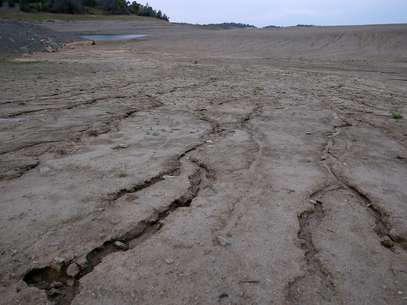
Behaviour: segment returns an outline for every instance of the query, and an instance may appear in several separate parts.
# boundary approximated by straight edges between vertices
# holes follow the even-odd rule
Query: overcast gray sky
[[[289,25],[304,24],[327,25],[362,24],[391,23],[407,23],[407,0],[148,0],[149,4],[155,8],[162,9],[174,22],[203,23],[234,22],[250,23],[257,26],[274,25]]]

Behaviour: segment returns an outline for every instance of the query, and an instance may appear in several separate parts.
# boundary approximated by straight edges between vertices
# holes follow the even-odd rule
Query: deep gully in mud
[[[33,269],[24,275],[23,279],[28,285],[45,291],[49,300],[56,305],[69,305],[80,291],[80,279],[93,271],[95,267],[101,263],[105,257],[114,253],[127,251],[134,248],[142,243],[159,231],[163,227],[163,223],[165,219],[179,208],[184,207],[189,207],[194,199],[198,196],[200,190],[203,177],[211,176],[206,170],[207,167],[192,161],[191,162],[196,165],[195,171],[188,178],[190,186],[186,192],[172,202],[163,210],[151,216],[149,219],[142,221],[129,231],[124,234],[106,242],[91,251],[84,257],[74,259],[69,261],[57,262],[42,268]],[[176,168],[162,173],[128,190],[120,190],[108,199],[112,201],[117,200],[126,194],[134,193],[151,186],[158,182],[163,180],[165,175],[180,171],[180,163]],[[180,162],[189,153],[196,149],[201,145],[197,145],[183,153],[176,159]],[[69,269],[78,269],[76,273],[69,272]]]

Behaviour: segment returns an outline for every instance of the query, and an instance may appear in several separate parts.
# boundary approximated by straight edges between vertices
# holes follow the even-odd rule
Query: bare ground
[[[1,63],[0,138],[1,209],[0,218],[0,284],[1,304],[111,305],[158,304],[260,304],[304,305],[327,304],[358,305],[407,305],[407,120],[391,118],[395,110],[407,116],[407,27],[403,25],[358,27],[261,30],[206,31],[190,27],[83,21],[83,22],[46,24],[58,31],[97,33],[111,32],[148,34],[146,41],[70,45],[56,53],[32,55]]]

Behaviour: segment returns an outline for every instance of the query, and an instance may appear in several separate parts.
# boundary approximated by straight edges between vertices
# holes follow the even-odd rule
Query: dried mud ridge
[[[379,206],[373,203],[371,199],[356,186],[349,182],[345,177],[341,175],[335,170],[333,164],[339,159],[331,153],[331,149],[334,145],[334,138],[341,133],[341,129],[354,126],[343,119],[344,123],[334,127],[333,132],[328,135],[328,140],[322,151],[321,164],[328,172],[335,182],[323,186],[311,194],[308,198],[308,202],[312,203],[313,207],[302,212],[298,215],[299,229],[297,236],[300,241],[300,247],[304,250],[305,266],[304,274],[289,282],[287,286],[286,301],[290,304],[303,304],[302,298],[306,289],[317,290],[319,296],[323,302],[332,302],[335,298],[336,304],[343,304],[336,289],[334,281],[334,277],[317,256],[318,251],[313,241],[313,233],[320,224],[325,216],[325,210],[321,199],[325,194],[343,189],[348,190],[358,198],[368,210],[375,220],[375,226],[374,231],[381,241],[382,246],[393,251],[394,247],[393,243],[400,245],[401,249],[407,250],[407,242],[405,238],[392,233],[392,227],[390,223],[388,214]],[[390,244],[385,241],[392,240]]]
[[[156,99],[151,99],[151,105],[144,107],[128,110],[122,113],[114,115],[103,121],[102,126],[96,127],[91,125],[85,126],[83,130],[77,132],[67,140],[38,141],[38,142],[25,144],[19,147],[7,150],[1,151],[0,156],[19,152],[25,149],[33,148],[37,146],[50,144],[73,143],[80,143],[85,137],[97,137],[119,129],[119,124],[133,115],[139,112],[153,110],[164,105]],[[30,164],[22,167],[15,168],[15,173],[11,174],[0,174],[0,180],[10,180],[19,178],[39,166],[41,162],[38,158],[39,154],[36,159]],[[64,107],[64,109],[71,109],[90,104],[88,101],[74,106]],[[103,98],[92,99],[92,103],[96,103],[96,102],[111,98],[118,98],[116,97],[103,97]],[[48,111],[61,110],[59,109],[49,109]],[[50,151],[46,148],[43,153]],[[39,111],[46,111],[45,108]]]
[[[332,300],[336,295],[336,288],[333,280],[333,276],[317,257],[318,251],[314,244],[312,236],[313,232],[325,216],[325,212],[322,201],[317,198],[324,193],[331,191],[337,190],[342,187],[328,185],[313,193],[309,198],[313,205],[313,207],[304,211],[298,215],[298,219],[300,228],[297,235],[301,243],[301,247],[304,251],[304,255],[306,263],[306,267],[303,275],[296,278],[288,284],[287,301],[291,304],[302,304],[301,297],[303,293],[303,286],[309,286],[310,284],[315,287],[318,287],[318,291],[323,301],[327,302]]]
[[[92,250],[84,256],[67,261],[52,263],[45,267],[33,269],[26,273],[23,279],[25,283],[31,286],[45,291],[49,300],[56,305],[70,305],[73,300],[80,290],[80,279],[93,271],[95,267],[101,263],[105,257],[111,254],[122,251],[127,251],[136,247],[159,231],[163,226],[166,218],[179,208],[184,207],[189,207],[194,199],[197,197],[202,186],[203,181],[214,181],[216,178],[216,172],[199,159],[189,157],[189,154],[195,151],[200,147],[208,143],[207,139],[215,135],[221,135],[232,128],[242,128],[249,129],[247,125],[254,115],[260,111],[260,107],[257,106],[235,123],[230,126],[222,126],[217,122],[201,115],[200,119],[209,123],[212,126],[206,136],[203,136],[200,143],[193,146],[182,153],[175,160],[175,166],[143,182],[127,189],[122,189],[108,196],[107,201],[112,202],[118,200],[127,194],[133,194],[150,187],[155,184],[164,180],[166,175],[180,175],[182,163],[186,159],[196,167],[195,172],[188,177],[190,186],[186,192],[172,202],[162,211],[158,211],[150,218],[142,221],[129,231],[124,234],[113,239],[105,242],[100,246]],[[73,263],[78,269],[78,273],[73,276],[68,274],[68,270]],[[133,113],[129,113],[119,119],[125,119]]]
[[[195,165],[195,172],[189,178],[190,187],[188,191],[172,202],[163,211],[157,211],[155,215],[143,221],[126,233],[111,240],[107,241],[84,256],[58,263],[53,263],[45,267],[30,270],[24,277],[24,281],[30,286],[44,290],[52,303],[56,305],[69,305],[80,290],[80,279],[92,272],[97,265],[101,263],[104,258],[113,253],[132,249],[148,239],[161,230],[165,219],[180,207],[189,207],[193,200],[197,197],[202,186],[203,180],[212,181],[216,179],[215,171],[199,160],[188,156],[192,152],[204,145],[211,136],[223,136],[229,131],[235,129],[246,129],[253,140],[255,132],[249,126],[250,120],[262,110],[261,105],[256,105],[252,110],[233,123],[222,124],[200,112],[198,118],[211,124],[211,129],[201,142],[182,153],[176,159],[177,165],[141,183],[126,189],[122,189],[109,195],[107,199],[110,203],[118,200],[127,194],[135,193],[147,188],[163,180],[166,175],[180,175],[182,161],[187,161]],[[304,211],[298,215],[299,229],[297,235],[304,253],[305,264],[303,274],[288,283],[286,301],[290,304],[303,304],[304,288],[312,286],[317,290],[321,301],[330,302],[335,299],[338,304],[342,304],[335,286],[334,277],[318,257],[318,250],[313,241],[313,234],[325,216],[325,210],[321,199],[324,194],[342,189],[348,190],[360,200],[374,218],[376,225],[374,230],[381,240],[385,237],[389,238],[403,249],[407,249],[407,242],[403,237],[392,234],[392,228],[386,212],[380,207],[373,203],[370,198],[336,171],[333,165],[339,160],[330,150],[334,145],[334,138],[341,133],[342,129],[353,126],[344,120],[344,124],[333,127],[333,131],[329,135],[321,155],[321,164],[333,179],[331,183],[322,187],[310,195],[307,199],[312,203],[313,207]],[[74,276],[68,275],[68,267],[73,264],[77,264],[80,271]],[[128,118],[139,109],[118,117],[118,121]],[[261,149],[255,140],[257,147],[257,151]],[[155,105],[151,108],[159,107],[162,105]],[[110,133],[110,129],[102,133]],[[382,243],[385,248],[389,247]],[[188,160],[184,160],[187,156]]]
[[[399,245],[402,250],[407,250],[407,240],[402,236],[395,234],[389,219],[389,215],[384,209],[373,202],[369,197],[369,196],[362,191],[355,185],[350,182],[347,178],[340,174],[335,170],[333,165],[337,160],[338,158],[332,154],[331,149],[334,144],[333,139],[342,132],[342,129],[354,126],[343,119],[344,124],[338,126],[334,126],[334,132],[328,137],[328,141],[323,151],[323,157],[321,158],[324,166],[339,185],[341,185],[355,195],[363,204],[363,206],[368,208],[368,210],[375,220],[375,226],[374,230],[375,232],[381,240],[381,244],[386,248],[393,250],[392,243]],[[391,239],[391,244],[386,242]]]
[[[165,209],[158,211],[148,219],[142,221],[129,231],[124,234],[106,242],[91,251],[83,257],[76,258],[66,262],[54,263],[42,268],[33,269],[24,275],[23,280],[29,285],[46,291],[48,299],[55,305],[69,305],[75,297],[80,292],[80,279],[93,271],[96,266],[100,264],[105,257],[116,252],[127,251],[136,247],[159,231],[163,227],[165,219],[179,208],[184,207],[189,207],[194,199],[198,196],[203,179],[212,176],[201,163],[190,161],[196,166],[195,171],[188,178],[190,186],[187,191],[168,205]],[[202,144],[199,144],[181,154],[177,159],[179,163],[176,168],[162,173],[148,180],[142,184],[127,190],[121,190],[108,199],[114,201],[122,197],[126,194],[135,193],[149,187],[158,182],[164,180],[164,175],[179,173],[182,159]],[[79,272],[75,275],[69,275],[68,269],[72,264],[76,264]]]

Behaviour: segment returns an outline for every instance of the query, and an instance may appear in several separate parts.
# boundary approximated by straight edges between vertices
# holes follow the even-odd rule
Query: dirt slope
[[[5,21],[0,20],[0,57],[29,53],[44,51],[53,51],[62,47],[63,47],[64,43],[74,41],[76,37],[72,34],[56,32],[39,25],[26,22]]]
[[[123,22],[115,25],[115,32],[149,34],[144,41],[71,45],[56,53],[41,53],[1,63],[0,134],[0,197],[2,212],[0,216],[0,304],[114,305],[155,304],[276,304],[287,305],[344,304],[405,305],[407,296],[407,140],[407,60],[407,27],[403,25],[362,27],[211,31],[179,26],[142,28],[143,24]],[[82,21],[77,23],[56,23],[52,29],[77,33],[107,33],[107,23]],[[393,119],[392,112],[402,113],[403,119]]]

